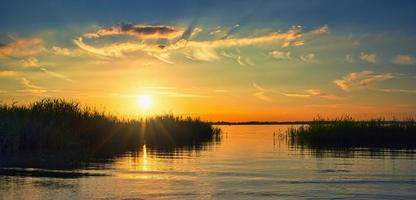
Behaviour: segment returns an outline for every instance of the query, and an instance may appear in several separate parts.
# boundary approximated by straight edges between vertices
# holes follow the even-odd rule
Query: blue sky
[[[23,103],[46,97],[74,98],[90,105],[97,105],[123,115],[134,115],[139,112],[134,106],[119,106],[133,104],[138,94],[148,93],[154,96],[155,104],[151,114],[171,112],[204,116],[208,119],[246,120],[252,118],[270,120],[286,120],[310,118],[319,113],[329,116],[348,114],[364,117],[371,117],[397,115],[402,116],[413,115],[416,111],[416,22],[416,2],[410,1],[181,1],[3,1],[0,10],[0,100],[7,103],[16,100]],[[234,100],[241,98],[245,101]]]
[[[140,23],[170,23],[200,21],[207,23],[226,25],[231,25],[235,23],[244,24],[260,27],[266,25],[285,27],[294,25],[319,26],[324,22],[334,28],[356,32],[393,31],[399,31],[414,33],[416,24],[415,19],[416,15],[414,11],[416,7],[414,1],[352,1],[348,0],[332,1],[201,1],[128,1],[124,0],[118,1],[103,0],[79,1],[62,0],[52,1],[25,1],[17,0],[15,1],[3,1],[0,15],[2,19],[0,23],[3,34],[9,29],[15,30],[28,29],[33,30],[45,28],[62,27],[73,25],[93,23],[103,25],[125,22]]]

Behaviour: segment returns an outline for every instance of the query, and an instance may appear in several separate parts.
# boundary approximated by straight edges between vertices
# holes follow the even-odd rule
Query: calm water
[[[106,174],[108,176],[86,176],[75,178],[59,178],[28,176],[0,176],[0,199],[282,199],[325,198],[336,199],[416,199],[416,156],[411,153],[361,150],[344,152],[317,152],[306,149],[293,148],[288,146],[284,136],[273,133],[285,130],[288,126],[276,125],[255,126],[221,126],[224,133],[222,140],[205,147],[201,150],[177,150],[173,152],[165,152],[155,151],[143,146],[137,153],[129,154],[106,163],[98,164],[98,168],[75,170],[79,172]]]

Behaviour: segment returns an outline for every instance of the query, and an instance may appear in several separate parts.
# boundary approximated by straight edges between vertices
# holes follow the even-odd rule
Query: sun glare
[[[151,107],[153,103],[153,99],[152,96],[148,95],[140,95],[138,98],[138,106],[142,109],[147,109]]]

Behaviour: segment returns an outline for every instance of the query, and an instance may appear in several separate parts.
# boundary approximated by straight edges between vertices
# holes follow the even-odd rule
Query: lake
[[[135,152],[125,154],[105,162],[97,162],[80,169],[60,170],[25,169],[25,173],[3,174],[0,178],[0,199],[306,199],[409,199],[416,199],[416,153],[407,151],[396,151],[359,149],[347,150],[314,150],[288,145],[284,132],[289,127],[285,125],[241,125],[239,126],[219,126],[223,132],[221,140],[196,148],[179,149],[167,151],[156,150],[143,146]],[[78,176],[60,176],[66,173],[80,175]]]

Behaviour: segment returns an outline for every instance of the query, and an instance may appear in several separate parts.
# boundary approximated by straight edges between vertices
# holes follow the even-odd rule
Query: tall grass
[[[159,116],[143,120],[122,120],[116,117],[88,108],[82,107],[79,103],[62,99],[43,99],[27,106],[5,105],[0,105],[0,153],[5,154],[12,154],[22,152],[32,152],[74,154],[91,155],[120,153],[131,150],[136,150],[145,143],[149,146],[176,146],[197,145],[204,142],[208,142],[214,138],[219,136],[220,132],[209,124],[198,119],[176,117],[172,115]]]
[[[405,149],[416,148],[416,123],[412,118],[404,121],[389,121],[382,119],[377,119],[366,121],[358,121],[348,116],[332,120],[316,119],[309,124],[295,128],[293,127],[288,129],[289,142],[293,145],[315,148],[348,148],[352,147],[373,148],[382,148]]]

